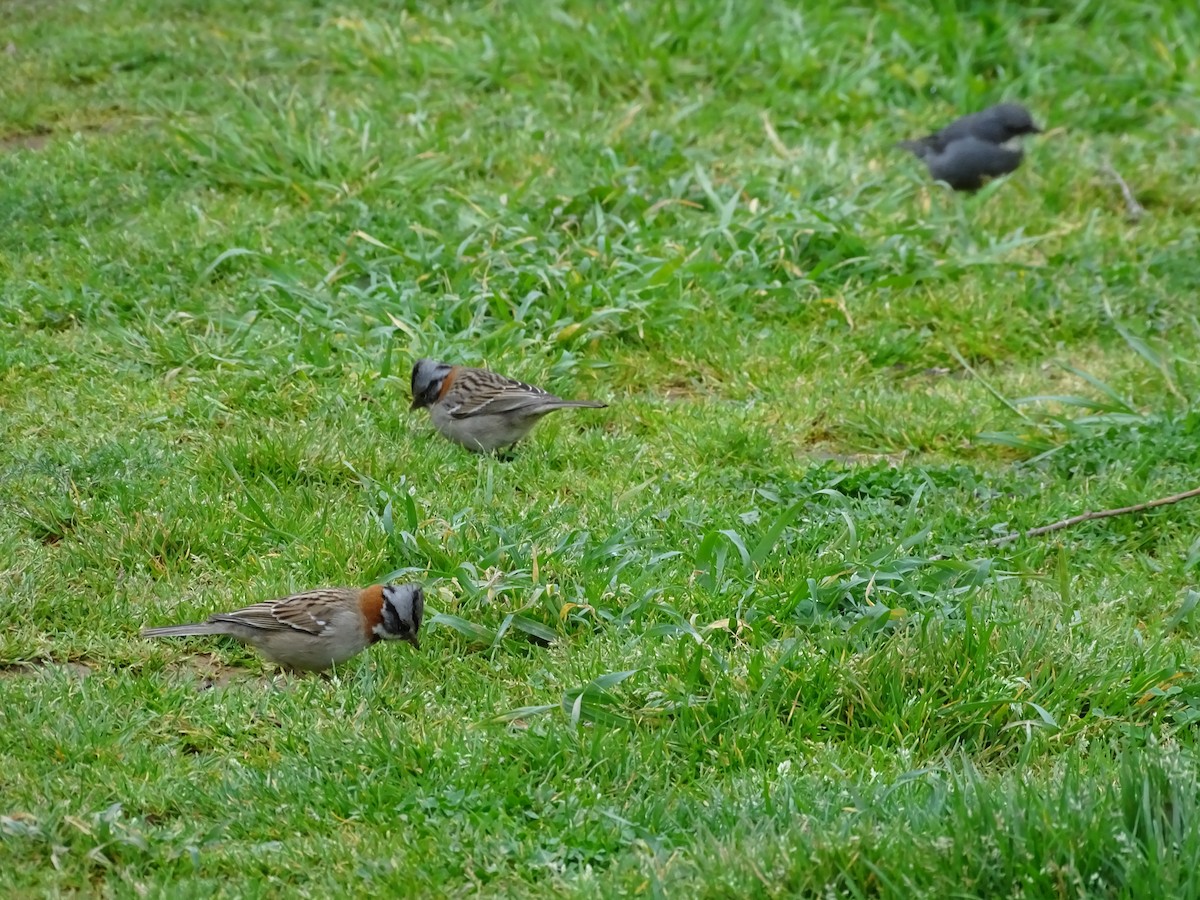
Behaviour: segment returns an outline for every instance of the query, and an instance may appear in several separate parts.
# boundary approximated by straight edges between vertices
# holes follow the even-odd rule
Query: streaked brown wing
[[[461,419],[479,415],[493,415],[535,409],[561,400],[555,396],[540,388],[485,370],[475,370],[466,375],[460,377],[460,389],[456,394],[457,406],[450,413],[453,418]]]
[[[547,407],[551,407],[560,399],[544,392],[514,392],[500,394],[485,401],[469,405],[464,404],[450,414],[453,418],[460,419],[483,415],[498,415],[525,411],[530,412],[537,410],[549,411]]]
[[[336,610],[352,595],[356,593],[353,589],[325,588],[300,593],[275,601],[258,603],[225,615],[226,618],[238,621],[253,627],[269,630],[281,630],[294,629],[316,635],[323,633]]]

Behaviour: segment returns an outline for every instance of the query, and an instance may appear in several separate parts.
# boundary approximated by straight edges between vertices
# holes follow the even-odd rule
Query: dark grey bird
[[[1001,103],[979,112],[961,117],[936,133],[914,140],[902,141],[897,145],[910,151],[926,163],[932,177],[947,183],[956,190],[976,191],[990,178],[1010,173],[1020,165],[1024,154],[1016,141],[1024,135],[1042,133],[1025,106],[1014,103]]]
[[[955,190],[970,192],[978,191],[989,179],[1011,173],[1019,167],[1023,157],[1023,150],[992,143],[972,137],[966,137],[949,143],[942,151],[927,154],[924,159],[930,173],[935,180],[947,183]]]

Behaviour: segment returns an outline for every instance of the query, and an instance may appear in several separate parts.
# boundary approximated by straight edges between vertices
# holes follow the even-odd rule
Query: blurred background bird
[[[956,190],[972,192],[983,186],[989,179],[1012,172],[1021,164],[1024,154],[1019,142],[1025,135],[1041,133],[1028,110],[1018,103],[1001,103],[978,112],[961,117],[937,132],[921,138],[899,142],[898,146],[911,152],[924,162],[935,180],[944,181]]]

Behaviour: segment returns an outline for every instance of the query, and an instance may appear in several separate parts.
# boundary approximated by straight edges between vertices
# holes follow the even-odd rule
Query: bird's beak
[[[420,403],[418,399],[414,397],[414,398],[410,406],[410,411],[418,409],[420,405]]]
[[[416,650],[419,650],[420,648],[419,638],[417,636],[413,636],[413,637],[405,640],[413,645]]]

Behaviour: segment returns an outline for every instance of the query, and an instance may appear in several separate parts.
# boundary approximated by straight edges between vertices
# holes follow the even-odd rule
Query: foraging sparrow
[[[453,365],[422,358],[413,367],[411,381],[413,399],[411,409],[429,407],[433,425],[444,437],[473,451],[488,452],[509,446],[524,438],[541,418],[554,410],[572,407],[605,408],[607,404],[591,401],[565,400],[536,387],[487,370]]]
[[[957,190],[974,191],[980,188],[986,179],[1014,171],[1021,163],[1023,154],[1015,139],[1025,135],[1041,133],[1028,110],[1018,103],[1001,103],[976,113],[961,117],[936,133],[915,140],[901,141],[898,146],[911,152],[924,161],[935,179],[944,181]]]
[[[205,622],[143,629],[142,636],[151,638],[199,635],[227,635],[253,645],[269,659],[286,667],[299,670],[322,670],[346,661],[379,640],[404,640],[419,648],[418,634],[424,613],[423,589],[417,584],[388,584],[364,588],[322,588],[252,605],[232,612],[212,614]]]

